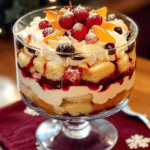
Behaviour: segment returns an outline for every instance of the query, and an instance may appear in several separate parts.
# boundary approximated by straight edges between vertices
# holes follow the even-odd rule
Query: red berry
[[[74,16],[77,21],[82,23],[86,21],[85,20],[89,17],[89,12],[87,11],[88,10],[83,7],[77,7],[76,9],[75,7]]]
[[[76,23],[71,30],[72,36],[76,39],[80,41],[83,40],[88,32],[87,27],[86,29],[86,25],[85,27],[84,25],[80,23]]]
[[[34,81],[39,81],[41,78],[41,74],[38,72],[34,72],[32,75],[32,77],[36,80]]]
[[[39,28],[42,29],[49,28],[47,27],[52,27],[49,21],[45,20],[41,21],[39,24]]]
[[[98,40],[97,36],[93,33],[89,33],[85,36],[85,40],[87,44],[93,44],[97,42]]]
[[[42,33],[45,38],[46,36],[52,34],[54,31],[55,30],[51,27],[47,28],[45,28]]]
[[[87,19],[86,20],[85,24],[88,29],[92,29],[90,28],[94,25],[99,25],[100,26],[102,24],[103,18],[99,15],[95,13],[91,13]]]
[[[79,69],[68,68],[68,70],[63,73],[65,74],[61,77],[63,77],[63,80],[68,80],[75,86],[79,84],[81,80],[81,75],[79,71],[77,70]]]
[[[67,12],[61,16],[59,20],[59,24],[62,28],[67,29],[71,29],[73,26],[75,22],[75,20],[72,12]]]

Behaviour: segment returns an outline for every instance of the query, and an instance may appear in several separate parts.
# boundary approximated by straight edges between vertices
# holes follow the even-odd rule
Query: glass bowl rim
[[[39,9],[37,9],[26,14],[21,17],[17,20],[13,26],[13,34],[18,41],[22,44],[25,45],[25,46],[37,51],[41,51],[47,53],[62,54],[59,52],[53,51],[41,50],[41,49],[34,46],[32,46],[26,43],[20,39],[17,35],[16,30],[15,32],[15,27],[16,27],[20,20],[34,13],[35,13],[46,10],[61,8],[67,7],[69,6],[52,6],[50,7],[46,7]],[[121,13],[116,12],[112,11],[111,12],[119,15],[125,18],[125,19],[130,21],[133,25],[133,26],[135,29],[134,35],[129,39],[130,40],[126,42],[128,43],[122,45],[116,48],[118,49],[123,48],[125,46],[131,45],[136,39],[139,31],[137,24],[129,17]],[[89,52],[80,53],[80,54],[84,54],[95,53],[103,52],[105,51],[104,47],[103,50],[98,51],[94,52],[95,51]],[[82,6],[88,9],[92,9],[97,8],[98,10],[98,7],[84,6]],[[106,51],[110,51],[113,49],[110,49]],[[65,55],[69,54],[71,53],[65,53]],[[75,7],[77,6],[72,6]]]

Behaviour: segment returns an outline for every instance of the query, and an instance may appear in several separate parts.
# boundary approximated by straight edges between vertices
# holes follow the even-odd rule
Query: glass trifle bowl
[[[91,7],[73,7],[73,11],[68,7],[59,7],[54,6],[37,10],[29,13],[18,19],[13,28],[15,51],[17,74],[17,82],[19,91],[23,101],[26,105],[40,114],[48,118],[53,118],[43,122],[36,130],[36,136],[37,144],[41,149],[60,150],[88,149],[92,150],[103,149],[111,149],[117,141],[118,137],[117,131],[113,125],[104,118],[120,111],[128,102],[131,96],[133,90],[135,75],[135,60],[136,62],[135,42],[138,32],[138,28],[134,21],[128,17],[121,14],[109,12],[106,7],[99,9],[95,9]]]

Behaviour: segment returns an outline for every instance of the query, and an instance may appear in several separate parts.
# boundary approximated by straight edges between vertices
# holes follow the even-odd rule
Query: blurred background
[[[33,10],[44,7],[56,5],[68,5],[68,0],[13,0],[0,0],[0,107],[1,107],[16,101],[20,99],[20,97],[17,91],[16,82],[16,76],[15,63],[14,50],[12,30],[13,25],[15,21],[23,15]],[[149,43],[150,35],[150,0],[72,0],[72,4],[75,5],[81,4],[83,5],[101,7],[106,6],[109,10],[116,11],[123,13],[129,16],[130,17],[138,24],[139,28],[139,33],[137,41],[137,55],[141,57],[143,57],[147,59],[150,59],[150,41]]]

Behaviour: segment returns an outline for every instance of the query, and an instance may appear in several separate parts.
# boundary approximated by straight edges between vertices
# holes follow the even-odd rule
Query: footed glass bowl
[[[106,82],[110,84],[109,86],[117,84],[127,87],[127,90],[123,90],[117,94],[112,99],[110,98],[113,102],[106,103],[105,105],[96,105],[90,100],[78,103],[78,100],[85,99],[75,97],[77,102],[71,103],[69,98],[63,98],[62,104],[58,107],[51,106],[45,99],[47,99],[50,101],[55,101],[57,97],[61,96],[59,92],[61,89],[61,95],[64,91],[65,95],[70,95],[69,90],[72,85],[68,82],[67,83],[63,80],[56,82],[47,79],[45,74],[43,74],[38,69],[37,71],[35,66],[38,66],[38,63],[45,61],[45,57],[39,57],[39,54],[41,51],[47,53],[48,56],[57,55],[64,58],[71,57],[70,54],[61,54],[57,52],[52,52],[29,45],[28,42],[24,42],[17,34],[31,24],[30,23],[36,16],[45,17],[44,11],[52,10],[53,11],[59,10],[62,8],[54,6],[52,7],[44,8],[29,13],[20,18],[15,24],[13,28],[15,51],[18,89],[19,89],[23,102],[29,107],[37,112],[41,115],[50,119],[46,120],[37,128],[36,133],[37,147],[38,149],[55,150],[90,150],[111,149],[116,143],[118,138],[118,134],[116,128],[109,122],[102,118],[105,118],[116,113],[122,109],[128,102],[131,96],[133,88],[135,71],[135,61],[136,57],[135,52],[135,42],[138,32],[138,28],[134,21],[128,17],[120,14],[116,14],[116,17],[123,20],[128,27],[129,31],[131,32],[131,36],[127,43],[127,45],[123,45],[118,48],[122,49],[128,45],[128,50],[126,51],[126,55],[129,59],[130,68],[126,72],[121,74],[115,78],[108,78],[108,80],[103,80],[103,88]],[[81,53],[73,56],[75,60],[87,59],[94,54],[90,52],[86,55]],[[82,89],[84,82],[80,82],[80,85],[74,87],[76,88],[73,94],[78,96],[80,91],[79,89]],[[79,111],[79,104],[80,106],[80,111],[76,113],[72,113],[71,107],[77,107],[73,105],[76,104]],[[93,110],[86,113],[82,113],[86,111],[85,110],[84,106]],[[105,85],[105,89],[101,92],[105,92],[110,88]],[[94,8],[87,7],[88,10],[93,10]],[[39,92],[35,93],[36,89],[40,89]],[[43,63],[43,68],[49,67],[45,65]],[[127,82],[127,80],[131,80],[132,84]],[[100,87],[94,87],[98,92],[100,92],[96,89]],[[49,96],[45,96],[45,91]],[[63,110],[68,108],[67,112]],[[108,12],[109,15],[113,12]],[[99,108],[95,110],[92,108]],[[91,97],[88,94],[87,97]],[[115,64],[115,61],[112,62]],[[100,54],[103,52],[99,52]]]

